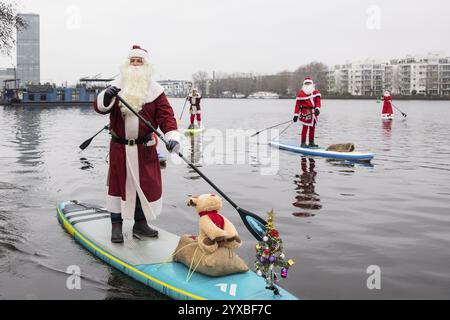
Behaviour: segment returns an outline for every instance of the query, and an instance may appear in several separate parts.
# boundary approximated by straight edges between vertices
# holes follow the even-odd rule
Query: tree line
[[[259,91],[267,91],[276,93],[282,96],[294,96],[301,88],[305,77],[312,77],[315,83],[317,89],[326,92],[327,86],[327,73],[328,69],[327,65],[321,62],[313,62],[299,67],[294,71],[283,71],[273,75],[258,75],[251,73],[237,73],[229,74],[223,73],[215,74],[211,77],[206,71],[201,71],[194,74],[193,79],[195,86],[202,92],[205,97],[222,97],[226,94],[242,94],[246,96]]]

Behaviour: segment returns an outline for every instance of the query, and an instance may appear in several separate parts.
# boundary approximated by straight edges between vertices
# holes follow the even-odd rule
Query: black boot
[[[314,140],[312,140],[311,142],[310,140],[309,147],[312,148],[319,148],[319,146],[314,143]]]
[[[139,221],[135,221],[135,223],[133,227],[133,235],[137,237],[138,238],[142,237],[157,238],[158,236],[158,231],[153,229],[147,224],[146,220],[143,220]]]
[[[111,242],[114,243],[123,243],[124,241],[122,230],[122,223],[115,223],[111,225],[113,226],[112,227]]]

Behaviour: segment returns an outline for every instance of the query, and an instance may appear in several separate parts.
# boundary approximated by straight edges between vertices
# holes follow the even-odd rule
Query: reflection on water
[[[320,203],[320,195],[316,193],[315,188],[317,172],[315,169],[316,164],[315,159],[311,158],[301,157],[301,169],[302,173],[300,175],[296,175],[294,182],[297,185],[296,190],[297,196],[294,198],[297,200],[293,204],[293,206],[302,210],[297,212],[293,213],[294,216],[301,217],[310,217],[316,215],[311,212],[313,211],[322,209],[322,205]]]
[[[188,157],[187,157],[190,161],[195,167],[202,167],[201,163],[202,159],[202,147],[203,143],[202,134],[192,134],[188,135],[189,143]],[[201,179],[197,172],[187,165],[188,170],[187,174],[184,178],[191,180],[197,180]]]
[[[392,138],[392,125],[393,121],[391,120],[382,120],[383,138],[383,140],[388,141],[390,141]]]
[[[402,105],[409,117],[403,121],[398,116],[394,121],[381,124],[378,112],[373,112],[373,102],[365,101],[329,100],[318,131],[318,142],[323,145],[351,139],[360,151],[373,151],[376,155],[372,165],[319,158],[311,159],[288,153],[279,153],[279,173],[272,176],[260,176],[261,163],[255,158],[247,165],[226,166],[208,162],[207,171],[233,198],[255,211],[276,206],[277,210],[305,217],[320,213],[313,219],[288,218],[280,215],[279,224],[285,235],[285,246],[294,260],[303,261],[302,265],[292,270],[292,277],[281,285],[296,295],[306,299],[395,299],[447,298],[450,286],[448,248],[450,244],[448,207],[450,199],[450,143],[450,114],[447,102],[411,101]],[[78,146],[104,125],[105,118],[88,108],[0,108],[0,269],[0,299],[115,299],[156,298],[156,293],[109,266],[75,243],[55,219],[55,205],[60,201],[75,199],[103,205],[107,172],[108,134],[100,134],[84,152],[80,152]],[[225,133],[227,129],[259,128],[270,119],[281,123],[287,114],[280,110],[291,110],[292,102],[287,100],[267,101],[209,99],[208,118],[212,126]],[[192,185],[190,178],[198,179],[198,175],[181,161],[163,171],[165,186],[165,209],[173,214],[162,215],[156,222],[164,229],[179,234],[194,229],[198,219],[185,209],[185,194],[202,192],[204,184],[201,180]],[[202,156],[208,144],[199,135],[187,138],[186,156],[196,164],[207,165]],[[383,289],[376,292],[366,290],[367,265],[380,265],[383,275]],[[65,271],[69,265],[79,265],[82,272],[82,290],[67,291]],[[252,236],[240,231],[244,244],[242,254],[253,259]],[[298,141],[298,130],[293,128],[284,134],[285,139]],[[179,110],[180,114],[184,100],[178,100]],[[180,221],[188,221],[185,227],[178,227]],[[304,243],[299,234],[307,235]]]
[[[90,162],[87,158],[81,157],[83,158],[80,158],[81,167],[79,168],[82,170],[89,170],[93,168],[94,168],[94,166],[91,161]]]

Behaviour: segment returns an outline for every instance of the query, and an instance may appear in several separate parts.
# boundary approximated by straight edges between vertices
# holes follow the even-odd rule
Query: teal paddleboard
[[[86,204],[74,201],[60,203],[57,208],[58,220],[71,236],[86,249],[106,263],[135,279],[161,293],[174,299],[192,300],[294,300],[298,298],[280,287],[281,296],[275,296],[272,291],[265,289],[265,280],[257,276],[253,271],[221,277],[210,277],[195,272],[188,282],[187,278],[189,269],[181,263],[171,261],[171,256],[179,241],[179,237],[162,229],[153,227],[159,231],[159,237],[155,239],[137,239],[124,229],[125,242],[121,244],[114,244],[110,242],[111,229],[110,214],[106,209],[96,205]]]
[[[362,152],[342,152],[328,151],[324,149],[316,148],[303,148],[297,145],[291,143],[287,143],[276,141],[271,141],[270,144],[272,146],[279,149],[293,152],[298,153],[305,155],[322,157],[336,159],[356,161],[370,161],[375,157],[374,153]]]

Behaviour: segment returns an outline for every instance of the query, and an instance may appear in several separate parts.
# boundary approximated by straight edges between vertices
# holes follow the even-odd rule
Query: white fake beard
[[[307,94],[309,95],[312,94],[315,89],[315,86],[313,84],[309,84],[307,85],[303,85],[303,86],[302,90]]]
[[[391,94],[387,92],[383,95],[386,97],[389,97],[390,95]]]
[[[121,74],[122,86],[121,97],[137,112],[139,112],[147,101],[147,96],[152,74],[152,67],[149,63],[145,63],[141,66],[131,66],[128,61],[121,68]],[[124,116],[133,113],[126,107],[121,104],[121,111]]]

